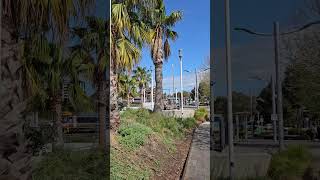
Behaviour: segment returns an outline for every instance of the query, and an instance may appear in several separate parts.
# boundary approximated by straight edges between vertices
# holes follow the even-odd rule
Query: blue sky
[[[171,42],[172,54],[167,62],[164,63],[163,73],[164,79],[163,85],[165,90],[172,89],[172,69],[171,64],[174,64],[175,86],[180,89],[179,76],[180,71],[178,57],[178,49],[183,49],[183,69],[192,70],[195,68],[202,68],[207,61],[206,60],[210,53],[210,0],[192,1],[170,0],[165,0],[168,13],[174,10],[181,10],[183,13],[183,20],[176,25],[174,29],[179,33],[179,37],[176,42]],[[249,81],[248,76],[257,75],[269,80],[271,74],[273,58],[273,50],[272,39],[256,37],[241,33],[232,31],[232,61],[233,83],[233,90],[247,93],[251,90],[256,94],[266,85],[267,81]],[[301,8],[301,0],[240,0],[231,0],[231,27],[246,27],[261,32],[272,32],[272,21],[280,21],[282,31],[301,24],[297,15]],[[224,0],[214,0],[212,6],[212,31],[213,39],[212,46],[215,63],[214,72],[216,76],[216,95],[225,95],[226,92],[224,46]],[[195,81],[194,73],[188,73],[184,72],[184,89],[190,90],[194,87]],[[144,49],[142,59],[140,65],[149,68],[153,65],[150,56],[149,49]]]
[[[179,91],[180,85],[179,81],[180,73],[180,68],[178,54],[178,49],[183,49],[183,68],[187,70],[191,70],[193,71],[195,67],[202,67],[205,60],[210,54],[210,0],[192,1],[170,0],[165,0],[167,13],[169,13],[173,11],[180,10],[183,12],[183,18],[173,29],[179,33],[179,38],[175,42],[171,42],[171,51],[172,53],[167,62],[164,63],[163,70],[164,81],[163,84],[164,88],[167,92],[169,91],[165,89],[172,89],[172,64],[174,64],[175,84]],[[143,51],[143,55],[141,61],[139,65],[144,66],[150,69],[150,66],[154,67],[152,61],[150,57],[150,51],[147,47]],[[184,80],[184,89],[189,90],[193,88],[195,83],[194,82],[195,80],[194,73],[191,74],[183,71],[185,77]]]
[[[210,0],[188,1],[184,0],[165,0],[167,13],[178,10],[183,11],[183,19],[173,29],[179,33],[179,37],[175,42],[171,42],[171,48],[172,54],[167,62],[164,63],[163,73],[164,79],[163,85],[165,90],[172,89],[172,64],[174,64],[175,86],[180,90],[179,76],[180,78],[180,72],[178,56],[178,49],[183,49],[183,69],[192,70],[195,68],[202,68],[207,61],[206,59],[210,54],[210,20],[211,20],[213,40],[211,52],[215,62],[213,69],[216,76],[216,95],[226,95],[224,44],[224,0],[212,0],[212,18],[210,18]],[[233,90],[249,93],[250,88],[256,95],[267,82],[265,81],[249,81],[248,76],[257,75],[268,80],[271,74],[273,59],[273,50],[272,39],[253,36],[240,32],[232,31],[232,56]],[[230,0],[231,6],[231,28],[240,27],[246,27],[261,32],[272,32],[272,21],[279,21],[281,27],[281,31],[304,24],[308,21],[299,13],[303,6],[303,1],[299,0]],[[194,73],[184,72],[184,89],[191,90],[195,83]],[[145,48],[139,65],[149,68],[153,65],[150,55],[149,49]],[[102,8],[103,6],[98,2],[96,13],[103,16]],[[105,0],[99,0],[102,4],[104,4]],[[281,61],[286,61],[282,57]],[[286,67],[282,64],[282,68]]]

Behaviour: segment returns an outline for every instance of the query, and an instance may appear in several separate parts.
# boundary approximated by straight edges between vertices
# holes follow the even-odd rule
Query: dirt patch
[[[152,139],[154,140],[149,141],[148,145],[141,149],[137,155],[141,157],[141,156],[145,156],[145,161],[153,172],[150,179],[159,180],[176,180],[180,179],[186,159],[188,154],[192,139],[192,131],[188,131],[184,138],[174,142],[175,149],[171,150],[167,148],[162,144],[157,142],[157,139]]]

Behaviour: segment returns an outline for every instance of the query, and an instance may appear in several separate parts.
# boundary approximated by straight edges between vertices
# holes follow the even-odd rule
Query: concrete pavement
[[[186,164],[184,174],[182,178],[182,179],[187,180],[209,180],[210,178],[210,126],[209,122],[206,122],[202,124],[195,130],[189,154]]]

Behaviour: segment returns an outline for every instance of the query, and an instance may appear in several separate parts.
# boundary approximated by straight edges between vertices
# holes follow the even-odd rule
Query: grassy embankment
[[[111,151],[111,179],[148,179],[158,172],[164,164],[168,163],[165,157],[175,153],[176,149],[175,143],[184,137],[185,133],[196,125],[194,118],[180,119],[181,118],[166,117],[160,114],[150,113],[146,110],[140,109],[142,110],[126,110],[121,116],[121,120],[122,120],[120,128],[117,134],[113,135],[111,139],[112,146]]]
[[[170,117],[165,117],[159,114],[155,114],[143,109],[138,110],[127,110],[121,114],[121,125],[117,134],[111,134],[111,179],[115,180],[128,179],[151,179],[155,174],[167,173],[160,170],[172,163],[173,154],[178,154],[177,150],[176,143],[185,138],[186,133],[191,131],[196,125],[194,118],[183,119]],[[84,180],[107,179],[106,162],[107,160],[101,151],[85,151],[77,152],[64,151],[47,154],[35,168],[33,175],[33,179],[37,180],[43,179],[52,180],[56,179],[63,180],[78,180],[79,178]]]

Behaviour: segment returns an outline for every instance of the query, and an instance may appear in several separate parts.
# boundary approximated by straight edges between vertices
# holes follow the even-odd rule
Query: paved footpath
[[[182,178],[184,180],[209,180],[210,178],[210,128],[210,124],[207,122],[202,124],[195,130],[194,135],[192,142],[191,147],[185,168],[184,174]]]

